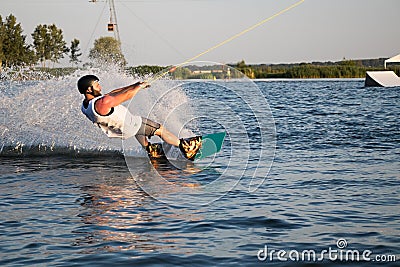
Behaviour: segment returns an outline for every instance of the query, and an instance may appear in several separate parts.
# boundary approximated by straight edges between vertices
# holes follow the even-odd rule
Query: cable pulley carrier
[[[120,38],[117,20],[116,11],[115,7],[114,0],[106,0],[107,3],[108,1],[110,12],[110,21],[107,25],[107,30],[110,32],[114,32],[114,38],[119,42],[120,42]],[[97,0],[91,0],[88,2],[92,2],[95,3],[99,1]]]

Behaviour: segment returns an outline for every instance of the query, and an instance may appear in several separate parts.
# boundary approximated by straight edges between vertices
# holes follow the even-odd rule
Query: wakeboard
[[[198,136],[181,139],[181,144],[179,148],[173,146],[165,143],[154,143],[149,146],[148,154],[149,158],[153,160],[155,159],[164,160],[168,158],[171,159],[181,160],[184,159],[192,161],[199,160],[213,155],[217,153],[221,150],[226,134],[226,132],[219,132],[217,133],[209,134],[201,136]]]

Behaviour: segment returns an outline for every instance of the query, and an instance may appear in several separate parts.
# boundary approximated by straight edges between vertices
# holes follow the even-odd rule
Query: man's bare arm
[[[116,89],[115,89],[108,93],[107,95],[112,95],[117,94],[126,90],[130,90],[133,87],[143,84],[143,82],[137,82],[137,83],[120,88]]]
[[[106,115],[110,112],[111,108],[117,106],[126,101],[132,98],[143,88],[149,87],[149,84],[145,82],[139,82],[122,88],[116,89],[107,94],[103,97],[96,101],[95,106],[96,112],[100,114],[101,115]]]

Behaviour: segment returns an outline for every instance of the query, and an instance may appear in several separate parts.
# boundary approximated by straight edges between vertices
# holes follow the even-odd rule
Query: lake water
[[[5,266],[103,266],[315,266],[321,265],[340,266],[345,264],[397,266],[400,259],[400,88],[364,88],[361,80],[227,81],[189,81],[171,85],[163,81],[143,92],[128,106],[132,111],[153,117],[181,135],[227,131],[227,136],[222,151],[215,157],[194,164],[179,162],[158,162],[153,166],[133,140],[122,142],[108,139],[79,112],[81,97],[74,88],[78,75],[65,78],[39,82],[1,82],[1,107],[0,226],[0,265]],[[105,88],[126,85],[129,78],[117,75],[107,80],[104,73],[101,81]],[[315,252],[316,258],[300,259],[306,250]],[[349,257],[359,251],[360,260]]]

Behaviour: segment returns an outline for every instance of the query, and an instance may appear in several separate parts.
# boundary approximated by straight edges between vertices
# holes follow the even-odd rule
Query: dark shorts
[[[161,126],[160,124],[149,119],[142,117],[142,124],[139,130],[136,135],[143,135],[148,137],[149,138],[153,136],[154,136],[154,134]]]

